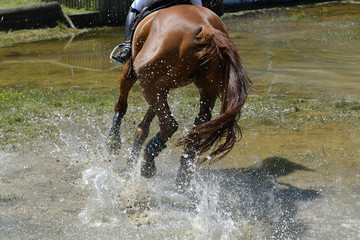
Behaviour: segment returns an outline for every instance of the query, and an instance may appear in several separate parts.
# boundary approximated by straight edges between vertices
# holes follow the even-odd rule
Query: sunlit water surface
[[[348,129],[346,124],[329,124],[319,129],[304,129],[298,132],[282,130],[273,131],[270,126],[244,131],[244,138],[224,161],[209,167],[204,166],[198,169],[192,186],[187,193],[179,193],[174,182],[177,170],[180,149],[170,142],[169,147],[157,159],[158,174],[150,180],[140,177],[137,169],[126,177],[118,173],[124,166],[132,141],[134,126],[132,119],[124,120],[123,131],[123,146],[120,156],[109,155],[103,145],[111,120],[111,108],[103,120],[83,119],[56,114],[53,120],[57,130],[55,142],[43,144],[31,152],[13,153],[0,153],[0,197],[0,239],[360,239],[360,165],[359,127]],[[359,101],[360,85],[360,5],[324,5],[291,9],[276,9],[265,11],[229,14],[223,18],[242,58],[257,87],[252,97],[267,95],[306,99],[310,101],[325,99],[332,101],[348,100]],[[111,48],[123,39],[123,29],[112,29],[107,31],[98,31],[72,39],[26,44],[0,49],[0,85],[1,89],[42,90],[50,88],[75,91],[79,88],[104,89],[117,89],[121,69],[107,59]],[[147,107],[135,108],[130,107],[130,115],[143,114]],[[175,116],[180,115],[176,103],[173,107]],[[191,126],[192,119],[181,115]],[[182,97],[180,90],[175,97]]]

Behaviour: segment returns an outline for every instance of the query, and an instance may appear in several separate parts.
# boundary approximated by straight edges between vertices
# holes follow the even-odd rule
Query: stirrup
[[[110,58],[112,61],[121,65],[124,65],[127,61],[129,59],[121,59],[119,56],[120,51],[121,53],[122,48],[126,46],[128,44],[124,43],[120,43],[122,44],[117,45],[113,50],[110,55]],[[118,53],[115,54],[115,53],[118,49]]]

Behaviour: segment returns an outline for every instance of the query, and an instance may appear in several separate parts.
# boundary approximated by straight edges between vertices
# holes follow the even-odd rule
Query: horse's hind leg
[[[112,125],[109,132],[106,142],[108,149],[111,153],[118,153],[121,147],[120,128],[122,119],[126,113],[127,109],[127,100],[129,92],[136,81],[137,80],[135,74],[131,71],[130,61],[124,66],[120,81],[120,94],[118,100],[115,105],[115,113]]]
[[[192,143],[186,144],[180,159],[180,167],[177,174],[176,183],[180,190],[185,190],[189,185],[195,169],[195,167],[193,163],[196,157],[198,147],[196,142],[190,142]],[[216,101],[216,95],[211,94],[209,93],[205,93],[202,89],[200,92],[200,109],[199,113],[194,122],[194,127],[201,124],[211,120],[211,113],[213,108]]]
[[[156,114],[154,110],[150,107],[149,108],[142,121],[136,128],[134,144],[129,157],[127,163],[129,167],[133,167],[135,164],[137,159],[138,159],[141,148],[147,138],[149,133],[149,129],[151,122],[155,116]]]
[[[159,119],[160,131],[146,144],[144,152],[144,158],[141,163],[141,175],[145,177],[150,178],[154,176],[156,172],[155,159],[158,155],[166,146],[165,144],[176,131],[178,127],[177,123],[173,117],[167,102],[167,97],[168,91],[162,91],[154,92],[157,90],[151,89],[143,89],[144,95],[146,99],[152,108],[155,112]]]

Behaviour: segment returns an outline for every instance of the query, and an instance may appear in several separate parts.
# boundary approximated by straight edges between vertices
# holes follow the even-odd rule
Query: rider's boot
[[[125,42],[119,45],[118,48],[120,48],[120,51],[114,56],[112,56],[112,59],[121,64],[125,64],[128,59],[130,58],[131,54],[131,46],[132,40],[133,28],[136,17],[137,16],[139,12],[135,9],[134,8],[130,8],[129,12],[128,12],[125,24]]]

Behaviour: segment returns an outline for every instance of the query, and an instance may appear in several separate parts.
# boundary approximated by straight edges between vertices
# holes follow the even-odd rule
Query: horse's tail
[[[214,145],[215,147],[207,158],[200,159],[197,163],[202,163],[210,158],[210,164],[224,157],[233,147],[236,141],[240,140],[242,136],[240,129],[237,122],[240,116],[241,110],[247,98],[248,90],[252,83],[244,68],[239,55],[233,43],[229,38],[227,34],[213,28],[203,27],[201,31],[197,36],[197,41],[202,47],[200,52],[198,53],[202,60],[202,64],[223,63],[225,67],[221,75],[226,77],[223,80],[223,88],[221,110],[220,115],[212,120],[197,126],[182,139],[180,143],[186,145],[188,144],[195,145],[199,155],[204,153],[209,150]]]

